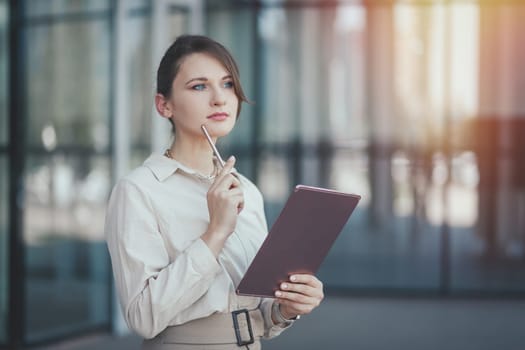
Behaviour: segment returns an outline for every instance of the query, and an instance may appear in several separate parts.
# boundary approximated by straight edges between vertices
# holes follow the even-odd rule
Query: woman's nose
[[[211,103],[212,101],[212,105],[217,106],[221,106],[225,104],[226,104],[226,97],[224,92],[219,88],[215,88],[213,93]]]

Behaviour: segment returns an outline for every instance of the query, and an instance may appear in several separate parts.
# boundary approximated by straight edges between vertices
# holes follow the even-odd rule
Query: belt
[[[253,343],[264,335],[264,320],[260,309],[251,310],[243,309],[228,313],[217,313],[201,319],[196,319],[181,325],[173,326],[169,327],[159,334],[164,344],[176,343],[181,344],[235,344],[242,346]]]

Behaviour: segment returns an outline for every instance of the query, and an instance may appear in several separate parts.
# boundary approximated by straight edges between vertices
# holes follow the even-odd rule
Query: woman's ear
[[[169,102],[163,94],[157,93],[155,96],[155,106],[157,111],[161,116],[166,118],[170,118],[173,116],[173,112],[172,107]]]

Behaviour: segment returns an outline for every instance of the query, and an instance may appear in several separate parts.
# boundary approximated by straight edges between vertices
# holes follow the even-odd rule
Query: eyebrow
[[[205,77],[197,77],[189,80],[185,83],[187,85],[195,81],[199,81],[204,82],[208,81],[209,79]],[[232,75],[230,74],[225,76],[220,80],[231,79],[232,77]]]

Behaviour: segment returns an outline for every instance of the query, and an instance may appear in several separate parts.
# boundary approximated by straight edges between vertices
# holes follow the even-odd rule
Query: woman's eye
[[[199,84],[192,86],[192,89],[197,90],[199,91],[204,90],[205,86],[204,84]]]
[[[228,81],[224,83],[224,87],[229,88],[233,88],[233,86],[234,86],[232,81]]]

